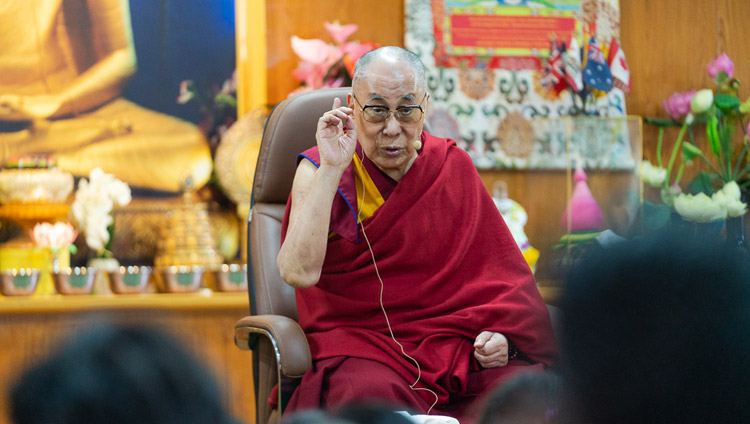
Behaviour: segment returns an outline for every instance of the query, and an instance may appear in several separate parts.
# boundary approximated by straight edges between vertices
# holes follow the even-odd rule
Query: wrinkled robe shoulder
[[[530,364],[550,365],[556,354],[550,319],[529,268],[481,180],[469,156],[451,140],[434,137],[423,132],[423,148],[410,169],[398,183],[386,202],[363,223],[382,281],[382,301],[395,337],[420,364],[423,384],[437,392],[442,402],[465,390],[469,373],[480,368],[473,357],[473,341],[482,330],[501,332],[523,353],[518,358]],[[316,286],[296,290],[299,321],[307,336],[314,361],[339,356],[356,357],[383,362],[411,380],[418,374],[414,364],[402,356],[400,349],[393,341],[380,302],[381,287],[367,242],[360,228],[359,241],[337,236],[329,239],[321,277]],[[291,202],[290,198],[282,228],[282,241],[286,232]],[[310,161],[318,158],[317,147],[303,153]],[[334,202],[345,202],[340,189]]]

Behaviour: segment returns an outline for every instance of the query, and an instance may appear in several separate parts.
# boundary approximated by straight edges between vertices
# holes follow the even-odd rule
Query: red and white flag
[[[625,55],[617,39],[613,37],[610,44],[607,61],[611,71],[612,76],[614,80],[614,85],[619,88],[625,93],[628,94],[631,88],[630,72],[626,60]]]
[[[583,83],[581,67],[582,60],[581,59],[581,50],[576,38],[572,36],[566,50],[563,55],[563,59],[565,66],[565,79],[568,84],[574,91],[579,92],[583,87]]]

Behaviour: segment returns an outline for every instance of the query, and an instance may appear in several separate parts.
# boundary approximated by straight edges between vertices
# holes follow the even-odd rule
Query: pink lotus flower
[[[303,39],[296,36],[291,36],[291,43],[293,51],[303,60],[315,64],[320,64],[324,62],[328,59],[330,52],[330,46],[322,40],[316,39]]]
[[[358,25],[354,24],[340,25],[338,21],[334,21],[333,23],[325,22],[324,25],[334,40],[338,44],[343,43],[349,36],[358,30]]]
[[[38,246],[42,248],[49,248],[53,250],[57,250],[72,245],[78,235],[71,224],[58,222],[54,224],[44,222],[35,225],[30,235],[33,242]]]
[[[668,114],[676,121],[677,121],[686,116],[691,111],[691,100],[696,91],[687,91],[689,92],[675,93],[668,99],[663,101],[663,105]]]
[[[728,54],[724,53],[717,57],[707,64],[707,69],[708,73],[712,78],[716,78],[719,73],[722,72],[726,73],[727,77],[730,78],[733,76],[734,70],[734,65],[731,59],[726,55]]]

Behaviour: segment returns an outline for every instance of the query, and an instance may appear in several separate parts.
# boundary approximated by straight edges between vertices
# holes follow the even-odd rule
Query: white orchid
[[[116,207],[126,206],[132,199],[130,189],[127,184],[117,179],[113,175],[104,173],[100,168],[94,168],[89,175],[89,180],[81,179],[71,209],[72,213],[80,228],[85,235],[87,246],[91,249],[96,251],[99,256],[103,254],[111,237],[108,227],[113,223],[112,211]]]

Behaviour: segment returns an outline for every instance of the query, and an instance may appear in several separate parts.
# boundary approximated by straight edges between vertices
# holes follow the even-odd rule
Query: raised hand
[[[352,118],[352,109],[341,105],[341,99],[335,98],[333,104],[332,110],[328,111],[319,119],[317,128],[316,137],[321,159],[321,166],[329,166],[343,170],[348,166],[352,159],[355,150],[356,142],[356,130],[354,122]]]

